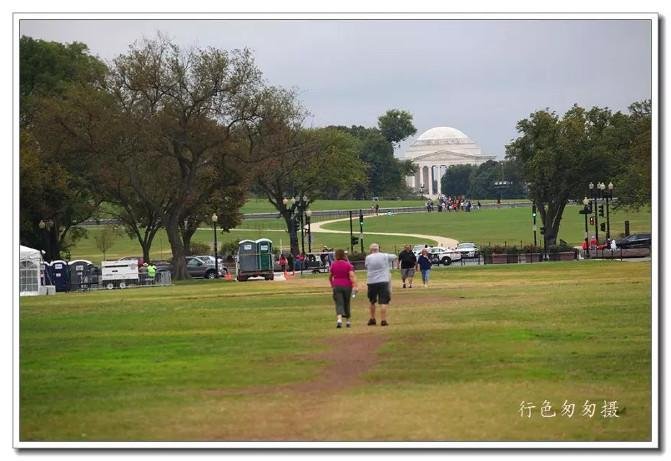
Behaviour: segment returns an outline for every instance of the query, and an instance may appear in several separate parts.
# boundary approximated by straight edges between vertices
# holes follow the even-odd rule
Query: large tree
[[[147,253],[157,226],[165,227],[171,247],[176,279],[187,278],[184,239],[188,242],[195,226],[205,217],[216,211],[223,216],[234,215],[242,200],[240,193],[250,169],[239,166],[241,162],[253,163],[252,139],[264,115],[274,110],[276,91],[266,87],[249,50],[191,49],[185,52],[168,40],[159,37],[133,44],[127,53],[115,59],[103,90],[89,89],[87,95],[56,111],[50,119],[53,126],[62,126],[60,139],[55,140],[60,148],[88,162],[83,174],[107,200],[117,203],[127,216],[145,231],[143,252]]]
[[[249,50],[191,49],[185,52],[172,42],[160,37],[155,40],[145,41],[131,46],[129,52],[115,59],[109,87],[123,115],[141,125],[149,132],[136,151],[127,153],[142,158],[147,155],[159,155],[163,177],[161,187],[169,187],[172,192],[166,206],[158,209],[171,246],[176,278],[188,278],[184,258],[186,252],[183,237],[189,235],[188,222],[196,223],[203,214],[203,204],[218,192],[240,182],[229,174],[244,175],[246,171],[234,167],[237,162],[253,160],[245,156],[250,150],[242,151],[240,138],[246,135],[245,127],[259,122],[268,100],[265,84]],[[216,203],[211,203],[211,211],[216,211]],[[236,190],[231,196],[239,196]]]
[[[397,109],[389,110],[378,118],[378,128],[385,139],[389,141],[395,147],[402,141],[415,134],[417,131],[413,124],[413,117],[409,112]]]
[[[650,204],[651,200],[652,186],[652,128],[651,100],[645,100],[631,104],[628,116],[614,117],[611,141],[612,152],[618,154],[617,158],[610,167],[617,167],[611,172],[616,187],[614,195],[617,197],[616,206],[622,206],[636,208]]]
[[[261,148],[268,153],[274,153],[262,165],[257,174],[257,184],[285,221],[290,237],[290,246],[292,254],[300,252],[297,237],[300,226],[300,212],[292,198],[307,198],[307,207],[315,200],[328,195],[333,189],[344,191],[350,190],[365,182],[365,166],[358,157],[358,141],[353,136],[333,128],[305,129],[295,126],[287,126],[283,134],[265,139]]]
[[[22,244],[43,249],[47,260],[57,259],[68,255],[68,248],[78,239],[85,235],[85,229],[77,225],[94,214],[98,202],[88,182],[83,180],[79,174],[82,164],[81,159],[62,157],[57,145],[52,142],[53,130],[43,130],[35,124],[36,117],[41,115],[45,100],[60,100],[68,93],[79,87],[100,85],[106,69],[102,62],[89,54],[87,47],[82,43],[63,44],[21,37],[19,50],[20,68],[20,239]]]
[[[449,196],[462,195],[467,195],[471,188],[471,176],[477,169],[476,165],[465,164],[463,165],[452,165],[447,168],[441,180],[441,189],[444,194]],[[477,194],[472,197],[484,197],[484,195],[477,195]]]
[[[331,127],[350,134],[359,140],[359,156],[366,166],[365,170],[368,177],[366,183],[358,187],[352,192],[352,196],[360,199],[366,196],[393,197],[405,196],[410,193],[405,184],[404,178],[415,173],[415,167],[411,161],[397,159],[394,155],[394,149],[402,141],[417,132],[412,123],[412,115],[406,111],[395,109],[391,109],[379,117],[377,127],[351,126],[339,126]]]
[[[608,147],[604,142],[604,134],[610,122],[611,116],[610,111],[595,107],[588,111],[575,105],[560,118],[556,113],[545,110],[532,113],[529,118],[519,121],[516,128],[521,135],[505,148],[507,157],[521,166],[524,180],[528,182],[529,195],[537,207],[545,229],[545,236],[546,245],[555,245],[564,209],[570,198],[578,199],[582,196],[588,183],[608,165],[609,157]]]

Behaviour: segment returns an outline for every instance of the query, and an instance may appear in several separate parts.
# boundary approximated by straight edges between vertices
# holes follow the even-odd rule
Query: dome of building
[[[439,152],[455,154],[466,154],[477,157],[481,155],[481,149],[474,141],[461,131],[455,128],[449,127],[435,127],[423,132],[409,147],[406,151],[403,157],[407,159],[413,159],[422,156]],[[474,158],[476,163],[479,158]]]
[[[411,143],[401,158],[412,161],[417,168],[416,175],[406,178],[407,186],[418,192],[433,197],[441,194],[440,180],[448,166],[464,164],[479,165],[489,160],[493,160],[495,156],[483,154],[479,145],[460,130],[450,127],[442,126],[432,128],[425,131]]]
[[[421,134],[417,139],[418,141],[425,140],[448,139],[469,139],[464,133],[457,129],[450,127],[436,127],[428,130]]]

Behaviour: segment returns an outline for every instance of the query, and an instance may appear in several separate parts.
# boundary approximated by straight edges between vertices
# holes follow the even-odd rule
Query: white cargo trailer
[[[137,285],[139,282],[139,273],[138,260],[134,259],[129,260],[113,261],[103,261],[101,264],[101,271],[100,282],[102,286],[108,289],[119,288],[125,288],[131,285]]]

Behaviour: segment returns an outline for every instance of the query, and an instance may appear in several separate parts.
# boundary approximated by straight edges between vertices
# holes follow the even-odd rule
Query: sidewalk
[[[449,248],[456,247],[459,241],[448,237],[441,236],[418,234],[398,233],[366,232],[366,235],[402,236],[436,241],[438,246]],[[312,232],[330,233],[345,234],[349,234],[349,231],[343,231],[323,229],[322,226],[328,224],[345,221],[349,221],[349,218],[344,218],[340,219],[337,219],[312,223],[311,228]],[[376,218],[378,216],[370,215],[365,215],[364,219]]]

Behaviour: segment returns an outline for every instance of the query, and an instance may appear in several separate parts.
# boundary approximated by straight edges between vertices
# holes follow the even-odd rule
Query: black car
[[[627,249],[630,248],[651,248],[651,233],[640,233],[638,234],[632,234],[622,239],[616,241],[617,248]]]

